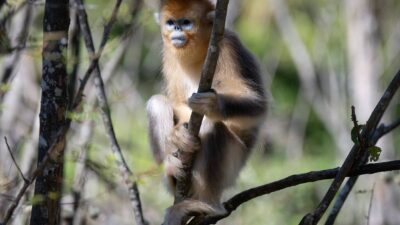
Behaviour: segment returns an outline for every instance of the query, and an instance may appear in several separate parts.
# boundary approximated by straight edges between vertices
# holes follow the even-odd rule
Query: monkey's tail
[[[201,201],[197,200],[185,200],[168,208],[165,216],[163,225],[179,225],[186,224],[189,219],[194,216],[209,215],[215,215],[222,214],[224,210],[220,207],[215,207],[211,205]]]

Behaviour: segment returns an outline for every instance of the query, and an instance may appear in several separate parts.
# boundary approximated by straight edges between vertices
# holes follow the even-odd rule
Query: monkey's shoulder
[[[217,73],[224,73],[239,76],[236,78],[243,80],[251,89],[255,91],[262,96],[265,95],[263,79],[259,65],[256,59],[252,53],[244,46],[237,35],[233,32],[227,29],[224,34],[224,38],[222,42],[221,48],[221,52],[219,60],[217,69]]]

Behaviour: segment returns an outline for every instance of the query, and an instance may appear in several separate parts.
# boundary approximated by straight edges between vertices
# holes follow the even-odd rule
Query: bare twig
[[[249,189],[238,194],[234,196],[223,204],[226,211],[226,213],[221,215],[213,216],[206,217],[202,222],[197,224],[205,225],[208,224],[213,224],[222,219],[227,217],[235,210],[244,203],[260,196],[268,194],[282,190],[291,187],[306,183],[319,181],[328,179],[332,179],[336,177],[340,170],[340,168],[334,168],[330,169],[324,170],[292,175],[283,179],[279,180],[253,188]],[[367,174],[371,174],[388,171],[399,170],[400,168],[400,160],[393,161],[365,165],[346,175],[349,177],[362,175]]]
[[[371,193],[369,205],[367,217],[367,225],[371,224],[370,223],[370,215],[372,207],[374,194],[375,187],[375,183],[374,183],[372,188]]]
[[[334,180],[331,185],[326,194],[318,206],[313,212],[306,215],[299,224],[306,225],[317,224],[326,210],[329,206],[335,196],[341,185],[344,179],[357,162],[356,160],[360,158],[360,153],[368,151],[361,149],[359,144],[355,144],[346,158],[342,165],[339,172]],[[371,138],[375,131],[377,126],[388,106],[393,97],[400,85],[400,70],[394,77],[372,113],[365,126],[361,133],[361,139],[364,140],[368,147],[373,145]]]
[[[13,161],[18,171],[25,182],[27,181],[27,180],[24,175],[17,162],[16,161],[11,149],[8,142],[7,137],[4,137],[7,148],[11,158],[12,158]]]
[[[22,9],[25,4],[26,6],[26,10],[23,21],[22,22],[21,29],[18,35],[18,36],[17,47],[13,53],[13,57],[11,62],[4,68],[4,71],[1,78],[0,85],[1,86],[7,85],[19,60],[21,55],[21,51],[23,50],[25,45],[28,38],[29,25],[31,20],[32,14],[32,5],[30,4],[26,4],[22,3],[21,6]],[[0,103],[6,92],[0,89]],[[1,23],[0,21],[0,26],[2,26]]]
[[[69,61],[70,61],[72,65],[72,69],[69,75],[69,88],[68,93],[70,98],[69,99],[69,108],[71,109],[74,102],[74,100],[73,96],[75,96],[76,86],[80,61],[81,54],[80,53],[81,46],[80,41],[81,34],[79,25],[77,9],[73,8],[71,15],[70,35],[70,41],[69,45],[71,50],[71,56]]]
[[[123,155],[115,134],[110,113],[107,97],[105,91],[104,84],[101,75],[100,69],[98,65],[98,58],[94,61],[95,82],[99,106],[100,106],[102,119],[106,130],[107,135],[111,143],[111,148],[116,158],[116,161],[125,183],[128,189],[137,224],[142,225],[146,224],[143,215],[139,194],[139,192],[136,181],[132,181],[133,174],[127,164]],[[85,42],[85,44],[89,54],[93,56],[95,52],[95,50],[92,37],[87,18],[86,10],[85,9],[82,0],[75,0],[78,10],[79,19],[80,25]],[[113,15],[117,13],[122,0],[117,0],[114,10]],[[114,24],[111,21],[110,24]]]
[[[211,37],[207,54],[203,67],[200,81],[199,85],[198,92],[203,92],[207,91],[211,89],[212,82],[218,59],[219,53],[219,44],[223,38],[224,33],[225,29],[225,23],[227,11],[229,0],[218,0],[216,7],[216,14],[213,25]],[[186,198],[191,185],[191,175],[194,158],[194,154],[185,152],[179,151],[178,156],[183,162],[183,170],[184,172],[182,178],[177,180],[177,184],[175,190],[175,198],[174,203],[178,203]],[[193,136],[198,136],[201,125],[204,116],[197,113],[192,112],[189,122],[189,133]]]
[[[78,162],[75,167],[75,174],[74,181],[72,189],[73,201],[74,202],[73,207],[73,211],[71,220],[70,224],[78,224],[82,217],[82,211],[80,203],[85,183],[86,167],[87,147],[93,135],[93,130],[95,123],[91,120],[84,122],[81,128],[80,135],[78,136],[82,139],[79,140],[80,144],[80,150],[79,155],[76,161]]]
[[[80,204],[79,206],[80,201],[83,182],[84,171],[82,170],[91,169],[102,180],[103,180],[110,189],[115,189],[116,185],[115,183],[110,181],[100,170],[99,165],[95,165],[95,162],[86,159],[86,146],[88,142],[92,132],[94,126],[93,121],[85,121],[82,127],[82,133],[81,137],[84,137],[81,146],[81,150],[79,159],[78,159],[81,163],[81,165],[77,165],[75,179],[76,183],[74,183],[73,191],[74,201],[74,209],[75,213],[73,213],[72,224],[80,224],[80,220],[82,219],[82,210],[79,210]],[[122,37],[121,43],[118,47],[114,52],[110,58],[111,58],[106,64],[103,69],[103,78],[105,85],[115,73],[116,68],[128,49],[131,41],[131,36],[126,36],[126,35]],[[94,92],[90,92],[87,96],[88,102],[95,110],[97,103],[96,96]],[[132,18],[132,23],[135,23],[135,17]],[[133,0],[135,3],[140,1]],[[138,9],[133,11],[138,12]]]
[[[387,125],[381,124],[378,128],[376,134],[374,134],[374,139],[378,139],[387,134],[395,129],[400,126],[400,119],[398,119],[398,120],[389,125]]]
[[[31,185],[36,178],[42,174],[46,166],[50,160],[52,160],[61,154],[62,148],[59,147],[59,146],[61,142],[64,138],[69,126],[63,126],[58,133],[57,137],[50,146],[50,147],[46,154],[42,160],[32,174],[25,181],[23,185],[19,191],[16,197],[9,207],[7,211],[4,219],[2,225],[6,225],[9,221],[14,212],[29,186]]]
[[[112,12],[111,16],[109,20],[104,27],[103,34],[100,44],[99,49],[97,53],[95,53],[94,49],[94,45],[93,47],[93,51],[89,50],[89,52],[91,59],[90,65],[85,73],[78,90],[75,98],[75,102],[80,102],[85,86],[95,68],[98,66],[98,63],[109,37],[110,32],[112,27],[116,21],[116,19],[122,0],[117,0]],[[78,16],[81,17],[80,13],[79,12],[83,10],[84,10],[84,5],[79,5],[78,3],[77,8],[78,12]],[[85,40],[85,42],[89,41],[88,38],[91,38],[91,33],[90,36],[86,35],[84,36]],[[75,108],[77,105],[75,104],[71,107]],[[82,24],[79,20],[79,22],[82,27]],[[137,0],[140,1],[142,0]]]
[[[358,179],[358,177],[357,176],[349,178],[344,186],[340,191],[331,210],[325,223],[325,225],[333,225],[336,219],[336,218],[340,211],[343,205],[351,191],[353,187]]]
[[[335,203],[331,210],[327,219],[325,223],[325,225],[333,225],[336,219],[336,218],[344,204],[347,198],[354,186],[358,179],[358,177],[357,176],[349,178],[344,186],[340,191],[335,201]],[[374,144],[383,136],[394,130],[394,129],[400,125],[400,120],[398,120],[393,123],[387,126],[386,127],[383,123],[376,129],[374,134],[372,138],[372,143]],[[365,164],[368,157],[364,155],[362,159],[361,160],[362,164]]]
[[[26,5],[28,4],[29,0],[26,0],[21,3],[16,7],[7,12],[4,17],[0,19],[0,25],[3,25],[13,17],[11,16],[13,16],[18,12]]]
[[[361,142],[360,130],[360,127],[359,127],[355,111],[355,107],[353,105],[351,108],[352,112],[351,113],[351,119],[353,123],[354,128],[357,136],[357,138],[361,145],[362,140]]]
[[[9,221],[15,210],[25,193],[29,187],[38,176],[42,174],[45,167],[50,160],[51,156],[56,156],[60,154],[57,147],[62,139],[63,140],[70,127],[71,123],[71,119],[67,118],[64,126],[59,129],[57,137],[51,144],[49,149],[42,161],[38,165],[37,167],[24,184],[18,192],[17,196],[13,202],[9,207],[6,213],[3,223],[0,225],[6,225]],[[81,98],[74,100],[74,106],[78,106],[81,102]],[[84,85],[81,84],[82,91],[84,89]],[[138,10],[134,11],[137,12]],[[140,1],[142,0],[137,0]]]

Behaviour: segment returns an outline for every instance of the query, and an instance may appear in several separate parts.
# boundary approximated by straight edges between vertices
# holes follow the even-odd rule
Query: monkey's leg
[[[220,202],[220,198],[224,189],[232,185],[235,181],[248,156],[249,151],[238,137],[234,134],[221,122],[208,127],[208,131],[201,130],[201,149],[196,156],[196,159],[193,171],[191,198],[175,205],[169,208],[165,217],[166,225],[185,224],[185,222],[193,216],[217,215],[224,214],[224,209]],[[204,121],[205,128],[209,123],[209,121]]]
[[[246,161],[250,152],[241,139],[227,128],[225,124],[221,122],[215,123],[210,131],[206,133],[200,130],[200,133],[203,133],[201,138],[202,144],[202,148],[197,157],[194,167],[194,193],[196,193],[196,199],[217,205],[220,203],[220,198],[224,189],[228,188],[234,184],[239,173]]]
[[[147,105],[147,110],[149,134],[151,148],[156,161],[160,164],[164,159],[168,153],[169,149],[172,147],[168,140],[171,133],[174,127],[174,117],[173,108],[171,103],[167,97],[162,95],[154,95],[148,100]]]
[[[174,125],[174,109],[168,98],[162,95],[155,95],[147,102],[147,111],[149,122],[149,133],[151,146],[154,155],[158,163],[164,162],[166,183],[168,190],[172,193],[174,193],[177,177],[182,176],[182,162],[174,155],[179,148],[184,151],[189,151],[189,149],[199,149],[200,144],[198,140],[190,135],[183,124]]]

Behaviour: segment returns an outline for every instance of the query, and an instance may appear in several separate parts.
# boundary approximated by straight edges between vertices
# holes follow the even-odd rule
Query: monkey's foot
[[[189,133],[187,123],[183,123],[185,124],[179,124],[175,126],[170,137],[170,141],[176,146],[176,148],[181,150],[185,152],[189,152],[192,153],[197,151],[200,150],[201,146],[200,138],[194,136]]]
[[[210,205],[204,202],[197,200],[186,200],[168,208],[165,216],[163,225],[183,225],[187,223],[192,217],[197,216],[201,216],[203,217],[209,215],[213,215],[220,214],[222,210],[217,209]]]

